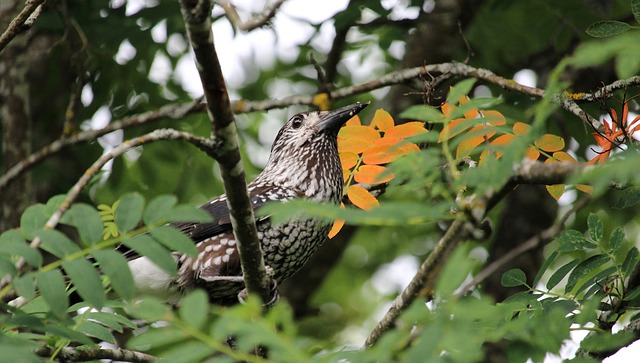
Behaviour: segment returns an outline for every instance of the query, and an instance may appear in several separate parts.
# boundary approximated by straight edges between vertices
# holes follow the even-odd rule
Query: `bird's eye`
[[[299,128],[302,124],[303,122],[303,118],[300,116],[294,116],[292,120],[292,127],[295,129]]]

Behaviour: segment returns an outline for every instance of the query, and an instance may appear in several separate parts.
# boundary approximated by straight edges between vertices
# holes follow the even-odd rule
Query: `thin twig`
[[[255,293],[265,302],[269,302],[271,298],[270,288],[271,280],[267,273],[255,223],[255,218],[248,194],[244,171],[240,155],[238,139],[234,117],[213,39],[210,16],[212,4],[207,0],[180,0],[181,10],[195,59],[207,103],[207,109],[212,125],[212,136],[220,141],[220,154],[216,159],[219,164],[227,199],[234,235],[237,241],[239,255],[246,288],[251,293]]]
[[[134,147],[162,140],[183,140],[191,143],[211,155],[217,155],[217,150],[220,148],[215,140],[203,138],[190,133],[169,129],[159,129],[145,135],[126,141],[114,148],[97,159],[68,192],[65,199],[44,225],[44,229],[54,229],[58,224],[64,214],[69,208],[89,182],[102,168],[107,162],[123,154]],[[12,280],[12,275],[7,275],[0,280],[0,290],[4,289]],[[18,272],[24,268],[26,262],[23,257],[16,262],[15,267]],[[30,242],[30,247],[34,248],[40,248],[41,240],[38,236]]]
[[[0,53],[11,41],[14,38],[21,33],[31,28],[42,10],[42,6],[46,0],[27,0],[24,7],[16,17],[11,22],[6,30],[0,36]]]
[[[242,21],[234,5],[229,2],[231,1],[223,0],[218,0],[214,2],[221,6],[230,22],[234,25],[234,27],[242,31],[249,32],[266,24],[276,15],[277,10],[281,7],[285,0],[275,0],[270,4],[266,5],[262,12],[246,21]]]

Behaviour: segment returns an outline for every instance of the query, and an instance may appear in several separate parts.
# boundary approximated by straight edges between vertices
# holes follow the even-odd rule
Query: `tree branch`
[[[474,276],[475,277],[454,294],[458,297],[462,297],[483,281],[502,267],[521,255],[542,245],[549,243],[557,235],[561,232],[566,222],[570,216],[586,205],[589,199],[588,196],[580,199],[574,204],[573,208],[566,213],[552,226],[531,237],[526,241],[502,256],[486,267]]]
[[[21,33],[31,28],[33,24],[42,11],[42,6],[46,0],[27,0],[24,7],[16,17],[11,22],[6,30],[0,36],[0,53],[11,41],[14,38]]]
[[[392,327],[397,319],[404,310],[408,308],[418,295],[428,278],[433,278],[433,274],[444,260],[449,252],[454,249],[457,244],[471,235],[473,222],[482,220],[491,207],[496,205],[495,201],[490,208],[487,201],[494,198],[495,193],[489,193],[472,206],[470,214],[462,214],[450,225],[445,234],[439,241],[420,267],[409,284],[394,301],[385,315],[374,328],[364,343],[364,349],[373,346],[384,332]],[[561,183],[580,169],[580,164],[574,163],[557,163],[545,164],[540,162],[522,163],[516,168],[512,180],[508,181],[507,186],[515,181],[519,183],[552,184]]]
[[[457,75],[477,78],[506,89],[534,97],[540,97],[544,96],[544,90],[518,84],[511,80],[498,76],[487,70],[474,68],[460,63],[444,63],[406,69],[390,73],[375,80],[358,85],[346,87],[329,92],[330,99],[337,100],[394,85],[405,83],[417,78],[434,73]],[[166,118],[172,118],[176,119],[192,113],[201,112],[206,108],[198,101],[191,103],[183,103],[169,104],[157,110],[133,116],[113,122],[102,129],[82,132],[68,138],[57,140],[33,154],[22,162],[14,166],[0,177],[0,192],[4,189],[10,182],[34,165],[51,155],[56,154],[66,147],[88,141],[118,129],[123,129]],[[581,93],[556,95],[553,99],[565,109],[592,125],[596,130],[601,130],[603,126],[601,122],[586,114],[580,107],[577,102],[587,102],[608,97],[609,92],[627,87],[640,85],[640,75],[623,80],[619,80],[603,87],[595,93]],[[259,111],[264,111],[296,105],[304,105],[315,106],[316,95],[295,95],[279,99],[255,101],[238,100],[232,103],[232,109],[234,113],[245,113]]]
[[[135,363],[148,363],[157,362],[157,358],[147,354],[135,351],[117,348],[118,349],[108,349],[97,347],[82,347],[78,348],[68,347],[63,348],[59,351],[47,346],[36,349],[36,354],[41,357],[50,358],[61,361],[68,362],[81,362],[105,359],[112,361],[123,361]]]
[[[247,32],[249,32],[257,28],[264,26],[270,19],[274,17],[277,11],[286,0],[275,0],[273,3],[266,5],[262,12],[247,21],[242,21],[234,5],[229,2],[231,1],[223,0],[217,0],[214,2],[223,8],[228,19],[233,25],[237,29]]]
[[[247,186],[240,156],[236,126],[224,79],[213,40],[210,17],[212,4],[207,0],[180,0],[181,10],[191,45],[194,51],[196,64],[204,90],[208,113],[212,123],[212,137],[219,140],[221,148],[217,160],[219,164],[229,207],[233,231],[236,238],[246,288],[251,293],[255,293],[265,302],[271,301],[270,290],[271,282],[266,270],[261,247],[258,240],[254,214],[247,191]]]
[[[128,117],[110,123],[102,129],[85,131],[74,134],[68,137],[63,137],[47,145],[12,167],[0,176],[0,191],[27,170],[48,157],[58,153],[66,148],[70,146],[87,142],[114,131],[141,125],[167,118],[174,119],[179,119],[189,114],[204,111],[204,105],[198,100],[193,102],[167,105],[156,110]]]
[[[169,129],[159,129],[150,133],[124,142],[113,149],[96,160],[68,192],[65,199],[59,207],[51,216],[44,225],[43,229],[54,229],[58,224],[64,214],[79,195],[82,190],[89,182],[102,168],[107,162],[135,147],[161,140],[183,140],[191,143],[210,155],[218,157],[218,151],[221,145],[214,139],[208,139],[197,136],[190,133]],[[4,291],[7,285],[11,283],[12,279],[12,275],[7,275],[0,280],[0,291]],[[21,257],[15,264],[16,270],[19,272],[25,265],[25,260]],[[31,248],[39,248],[41,240],[38,236],[29,243]]]
[[[463,218],[457,218],[450,226],[443,237],[437,243],[432,251],[422,264],[408,285],[394,301],[385,315],[378,323],[366,340],[364,344],[364,349],[373,346],[384,332],[391,328],[402,312],[411,305],[424,285],[428,276],[432,274],[438,266],[444,256],[457,245],[457,243],[466,238],[469,234],[468,222]]]

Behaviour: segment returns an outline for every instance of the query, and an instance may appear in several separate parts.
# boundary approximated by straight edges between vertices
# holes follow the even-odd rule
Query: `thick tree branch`
[[[233,231],[238,243],[238,250],[246,288],[251,293],[256,293],[265,302],[271,301],[270,290],[271,282],[266,270],[261,247],[258,240],[254,214],[248,194],[245,176],[240,156],[236,126],[224,79],[213,40],[210,17],[212,4],[207,0],[180,0],[181,10],[195,57],[196,64],[204,90],[208,113],[212,123],[212,137],[219,140],[221,147],[217,160],[219,164],[229,207]]]
[[[81,362],[105,359],[112,361],[122,361],[136,363],[150,363],[159,361],[156,357],[144,353],[123,349],[108,349],[97,347],[93,348],[78,348],[66,347],[58,351],[50,347],[42,347],[36,350],[36,354],[42,357],[49,358],[55,353],[55,360],[67,362]]]
[[[24,7],[21,11],[11,22],[6,30],[0,36],[0,53],[11,41],[14,38],[21,33],[31,28],[33,24],[42,11],[42,6],[46,0],[27,0]]]
[[[257,28],[264,26],[271,19],[275,16],[277,11],[286,0],[276,0],[266,6],[261,13],[246,21],[242,21],[234,5],[228,0],[216,0],[215,3],[221,6],[224,10],[227,17],[234,27],[242,31],[249,32]]]
[[[134,147],[162,140],[183,140],[191,143],[212,156],[218,157],[218,150],[220,150],[220,144],[214,139],[203,138],[192,134],[171,129],[159,129],[147,134],[124,142],[96,160],[68,192],[65,199],[58,209],[51,216],[44,225],[44,229],[54,229],[58,224],[64,214],[69,208],[89,182],[102,168],[107,162],[123,154]],[[0,280],[0,291],[6,292],[5,288],[12,280],[12,275],[7,275]],[[33,248],[39,248],[42,240],[37,236],[29,245]],[[20,258],[15,265],[18,272],[25,266],[25,262],[24,258]]]

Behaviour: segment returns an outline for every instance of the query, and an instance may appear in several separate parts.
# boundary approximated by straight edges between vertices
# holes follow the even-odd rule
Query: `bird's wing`
[[[232,229],[229,211],[226,199],[226,195],[221,195],[200,207],[211,214],[213,218],[213,222],[205,223],[198,223],[180,222],[172,223],[171,226],[181,231],[191,238],[195,242],[199,242],[213,236],[219,235]],[[271,201],[292,199],[301,194],[294,191],[290,191],[271,185],[259,184],[249,186],[249,195],[252,207],[254,212],[267,203]],[[258,223],[268,218],[268,216],[262,216],[255,221]]]

